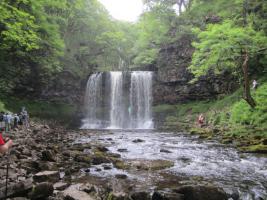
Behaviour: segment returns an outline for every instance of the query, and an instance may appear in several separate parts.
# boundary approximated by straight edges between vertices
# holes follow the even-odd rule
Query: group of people
[[[13,129],[19,128],[19,126],[22,126],[26,128],[27,130],[29,127],[29,115],[24,106],[19,114],[14,114],[2,112],[0,112],[0,154],[2,154],[6,152],[12,147],[13,143],[13,142],[10,138],[6,137],[5,140],[2,135],[5,131],[6,133]]]
[[[5,128],[3,129],[7,132],[11,130],[19,127],[19,125],[23,125],[27,130],[29,127],[29,117],[28,113],[25,108],[22,108],[22,110],[18,115],[17,113],[13,114],[6,112],[8,113],[1,112],[0,115],[0,128]]]

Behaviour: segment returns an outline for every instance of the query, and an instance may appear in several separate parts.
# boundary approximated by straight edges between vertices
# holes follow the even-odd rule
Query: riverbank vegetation
[[[1,15],[0,20],[0,86],[1,98],[4,103],[0,105],[1,110],[6,109],[15,110],[22,105],[26,105],[31,113],[36,116],[52,118],[63,115],[70,116],[73,112],[74,106],[65,105],[60,102],[55,104],[46,102],[15,100],[12,96],[29,99],[29,97],[38,99],[42,92],[61,71],[68,71],[80,80],[86,79],[89,74],[96,71],[125,70],[153,66],[153,70],[159,71],[159,53],[169,45],[175,46],[175,42],[186,35],[190,38],[194,51],[192,57],[185,58],[191,62],[187,69],[194,74],[192,81],[210,72],[217,74],[228,71],[237,79],[241,88],[234,93],[211,100],[197,101],[184,104],[157,106],[155,112],[168,112],[167,124],[175,123],[176,121],[195,122],[198,113],[205,113],[207,123],[215,126],[230,127],[234,134],[242,134],[253,128],[253,132],[266,135],[266,79],[262,78],[266,76],[267,66],[267,2],[263,0],[236,0],[232,1],[224,0],[187,0],[148,0],[144,1],[145,7],[144,11],[137,22],[131,23],[118,21],[112,18],[102,4],[95,0],[58,1],[48,0],[44,1],[24,0],[3,0],[0,4]],[[251,79],[258,79],[259,85],[257,90],[250,92]],[[180,68],[174,62],[173,68]],[[12,105],[13,99],[18,103]]]

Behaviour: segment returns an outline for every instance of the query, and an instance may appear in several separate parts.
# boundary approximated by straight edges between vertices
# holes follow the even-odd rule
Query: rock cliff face
[[[153,90],[154,104],[173,104],[181,102],[185,102],[193,100],[199,100],[215,98],[216,96],[229,93],[237,88],[237,83],[229,73],[225,72],[224,74],[217,76],[211,73],[205,77],[201,77],[200,80],[192,84],[189,83],[193,76],[187,69],[190,64],[192,56],[194,49],[191,45],[192,37],[185,35],[175,42],[164,47],[160,51],[156,66],[157,70],[155,76]]]
[[[57,75],[57,76],[47,87],[43,89],[40,98],[44,100],[53,101],[57,101],[64,102],[70,104],[80,104],[83,102],[83,98],[85,90],[87,80],[82,80],[78,77],[77,77],[70,72],[68,71],[64,71]]]

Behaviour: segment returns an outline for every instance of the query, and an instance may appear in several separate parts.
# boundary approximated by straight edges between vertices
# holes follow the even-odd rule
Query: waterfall
[[[90,76],[89,79],[87,83],[86,92],[84,101],[86,113],[86,117],[83,121],[83,127],[81,128],[94,129],[99,128],[102,126],[102,122],[100,118],[99,112],[100,103],[99,99],[101,98],[102,88],[102,73],[97,73]]]
[[[122,96],[123,98],[123,89],[122,72],[110,72],[111,78],[111,100],[110,105],[111,103],[110,110],[110,129],[119,128],[123,127],[123,123],[122,125],[124,114],[123,116],[123,112],[124,110],[122,105],[123,101]]]
[[[141,72],[137,71],[139,72],[132,72],[131,77],[130,99],[130,112],[131,110],[130,117],[131,127],[134,128],[140,128],[147,129],[152,127],[153,126],[151,110],[152,92],[152,73],[150,72]]]
[[[90,76],[87,85],[85,99],[85,117],[83,121],[82,129],[153,129],[153,123],[151,110],[152,98],[152,72],[142,71],[135,71],[133,72],[107,72],[94,74]]]

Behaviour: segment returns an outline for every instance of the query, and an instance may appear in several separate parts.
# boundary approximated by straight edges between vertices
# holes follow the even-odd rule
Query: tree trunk
[[[252,107],[250,108],[255,108],[256,104],[255,100],[252,97],[250,91],[250,83],[248,75],[248,63],[249,57],[248,52],[246,49],[243,55],[244,60],[242,66],[244,80],[244,84],[243,97],[246,102],[247,100],[247,103]]]

